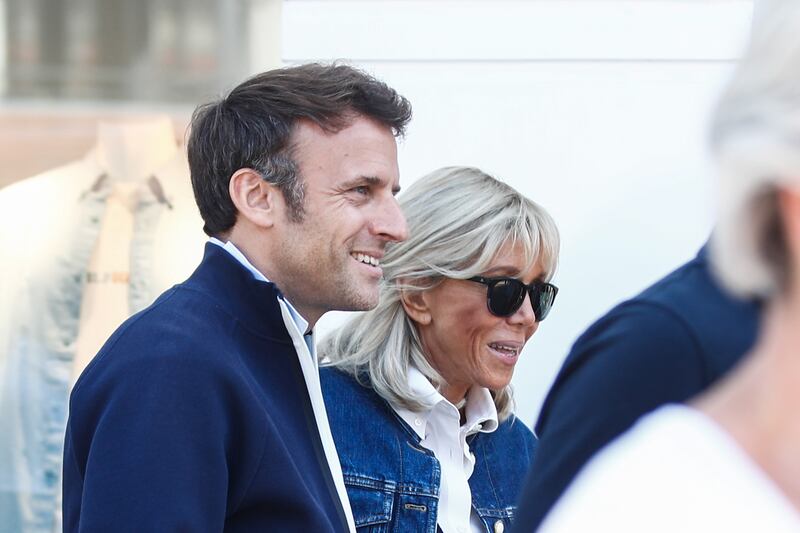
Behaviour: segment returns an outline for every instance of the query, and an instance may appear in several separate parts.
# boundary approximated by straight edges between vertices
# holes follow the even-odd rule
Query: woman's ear
[[[239,214],[257,226],[262,227],[269,227],[273,226],[282,207],[281,203],[283,199],[279,190],[272,184],[263,179],[260,173],[250,168],[243,168],[236,171],[232,176],[229,182],[229,191],[230,197]]]
[[[785,266],[789,269],[787,273],[789,280],[796,286],[800,283],[800,279],[791,279],[797,277],[800,272],[800,191],[793,188],[781,188],[778,192],[778,203],[780,211],[780,215],[784,237],[784,246],[786,246],[786,253],[789,258],[790,264]]]
[[[400,299],[406,314],[415,322],[420,325],[427,325],[431,323],[432,319],[426,297],[426,290],[401,290],[400,295]]]

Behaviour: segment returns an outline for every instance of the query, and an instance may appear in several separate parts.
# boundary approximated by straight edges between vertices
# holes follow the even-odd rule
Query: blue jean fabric
[[[79,326],[81,300],[86,279],[86,271],[98,236],[111,186],[105,176],[87,175],[94,185],[81,194],[76,186],[71,185],[56,209],[40,206],[53,223],[35,225],[35,231],[26,227],[27,221],[18,221],[26,232],[29,249],[6,249],[2,251],[4,275],[0,283],[0,386],[0,533],[49,533],[60,528],[60,490],[64,434],[67,418],[67,405]],[[172,208],[152,196],[143,196],[137,207],[131,250],[129,306],[131,314],[143,308],[157,295],[152,286],[152,245],[159,218]],[[38,190],[27,188],[34,185],[52,189],[62,185],[45,175],[43,180],[23,184],[26,188],[8,188],[0,200],[0,206],[33,203]]]
[[[384,532],[435,533],[441,468],[432,452],[422,447],[418,436],[373,389],[361,385],[352,377],[331,367],[323,367],[321,371],[321,381],[331,428],[339,456],[358,532],[380,533]],[[516,510],[515,505],[524,475],[533,458],[536,442],[532,432],[512,415],[492,433],[478,433],[467,439],[476,460],[474,471],[469,480],[473,507],[488,531],[495,532],[499,521],[507,530]]]

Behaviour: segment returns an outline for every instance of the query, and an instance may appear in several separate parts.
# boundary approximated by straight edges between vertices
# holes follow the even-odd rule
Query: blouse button
[[[420,418],[416,418],[414,422],[417,427],[423,426],[422,425],[422,420]]]
[[[504,524],[502,520],[497,520],[494,524],[494,533],[503,533],[504,531]]]

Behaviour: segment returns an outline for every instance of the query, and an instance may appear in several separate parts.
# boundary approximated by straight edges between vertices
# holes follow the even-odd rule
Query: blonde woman
[[[329,363],[321,375],[328,414],[357,528],[361,531],[444,532],[503,531],[512,519],[521,482],[534,454],[535,440],[529,428],[515,419],[509,383],[523,348],[551,308],[558,289],[549,282],[557,264],[559,236],[552,218],[540,207],[509,186],[474,168],[455,167],[439,169],[415,182],[399,201],[408,221],[409,239],[389,246],[379,263],[384,277],[378,308],[356,317],[322,343],[321,354]]]

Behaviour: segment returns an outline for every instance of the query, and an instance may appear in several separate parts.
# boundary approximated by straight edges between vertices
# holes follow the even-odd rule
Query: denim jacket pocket
[[[356,475],[345,475],[344,479],[348,496],[355,521],[355,526],[359,533],[381,533],[388,532],[392,516],[395,489],[395,482],[382,480]]]

